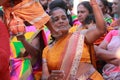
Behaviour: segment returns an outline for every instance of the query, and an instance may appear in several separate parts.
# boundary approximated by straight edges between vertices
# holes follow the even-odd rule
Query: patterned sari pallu
[[[61,70],[63,70],[65,74],[64,80],[73,80],[74,77],[74,79],[83,80],[87,80],[95,71],[95,70],[91,64],[85,63],[80,63],[80,62],[82,55],[84,44],[84,36],[78,33],[74,33],[70,39],[67,45],[67,47],[63,60],[61,62],[62,66],[61,64]],[[74,56],[71,56],[72,55]]]

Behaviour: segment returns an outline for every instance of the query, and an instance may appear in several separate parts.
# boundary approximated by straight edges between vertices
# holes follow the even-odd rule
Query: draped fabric
[[[78,16],[73,13],[72,16],[73,26],[80,25],[81,24],[78,19],[77,17]]]
[[[66,45],[68,42],[70,38],[70,36],[73,34],[69,33],[71,34],[65,36],[56,42],[52,47],[48,46],[44,49],[43,54],[43,58],[45,58],[46,59],[48,64],[48,68],[50,71],[55,70],[59,70],[61,66],[61,59],[62,61],[64,57],[63,55],[65,54]],[[90,58],[89,50],[88,46],[84,43],[83,51],[80,62],[86,63],[90,64],[88,63],[91,63]],[[96,71],[90,76],[90,79],[95,80],[103,80],[102,76]],[[62,55],[63,57],[61,57]],[[69,58],[71,58],[70,56]],[[66,66],[65,68],[67,68]]]
[[[25,21],[27,21],[31,24],[35,26],[36,28],[41,29],[46,22],[47,24],[48,19],[49,21],[49,16],[48,15],[43,9],[39,2],[39,0],[23,0],[16,5],[13,6],[15,7],[11,7],[10,2],[9,4],[7,3],[3,5],[4,12],[5,16],[5,20],[6,24],[8,27],[9,29],[10,26],[7,25],[11,23],[9,22],[12,20],[11,17],[12,12],[13,13],[18,17]],[[15,0],[16,3],[18,0]]]
[[[38,63],[40,62],[36,62],[36,66],[33,67],[31,64],[31,61],[30,60],[31,56],[23,57],[19,58],[19,56],[22,52],[23,54],[25,50],[23,44],[19,41],[17,40],[16,36],[15,36],[11,38],[10,47],[11,45],[11,50],[10,63],[11,73],[10,71],[11,80],[32,80],[36,79],[34,80],[39,80],[41,76],[41,68],[39,64]],[[28,42],[32,40],[31,39],[37,35],[37,32],[40,33],[40,31],[36,30],[34,26],[29,26],[27,27],[26,28],[27,33],[26,31],[25,36],[25,37]],[[41,30],[42,32],[42,34],[41,34],[44,41],[43,45],[44,43],[46,46],[47,42],[46,37],[43,30]],[[36,68],[37,66],[37,70]]]
[[[18,41],[16,37],[16,36],[12,37],[11,40],[10,45],[11,49],[10,64],[10,76],[11,80],[34,80],[34,76],[32,72],[32,70],[33,72],[32,67],[29,57],[21,58],[19,58],[19,57],[22,52],[23,54],[25,50],[23,45],[22,42]],[[25,36],[26,40],[28,40],[28,42],[35,33],[36,29],[35,30],[33,26],[30,26],[26,28],[27,33],[26,31]]]
[[[120,46],[120,42],[119,44],[120,38],[120,31],[118,30],[113,30],[109,32],[107,36],[106,36],[104,40],[108,43],[107,48],[107,50],[112,51],[112,50],[116,51]],[[103,76],[105,79],[106,80],[119,80],[120,78],[120,66],[116,66],[112,64],[107,63],[103,68],[102,72],[103,70]]]
[[[105,17],[104,19],[107,24],[107,26],[111,26],[109,25],[113,22],[113,18],[111,17]]]
[[[34,76],[32,74],[32,69],[30,60],[26,58],[20,59],[22,58],[18,58],[16,59],[15,57],[14,59],[10,59],[10,61],[11,73],[10,71],[11,80],[34,80]]]
[[[11,57],[16,58],[20,55],[20,52],[24,50],[24,46],[23,45],[20,41],[19,42],[15,36],[14,39],[13,37],[10,43],[11,49],[12,52]],[[31,40],[29,39],[33,36],[31,35],[34,35],[34,32],[27,32],[25,35],[26,39],[29,40]]]

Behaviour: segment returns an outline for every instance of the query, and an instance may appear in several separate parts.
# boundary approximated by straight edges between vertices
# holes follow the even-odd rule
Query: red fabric
[[[4,24],[0,21],[0,80],[10,80],[9,67],[9,60],[10,52],[9,39],[9,34],[7,29]]]

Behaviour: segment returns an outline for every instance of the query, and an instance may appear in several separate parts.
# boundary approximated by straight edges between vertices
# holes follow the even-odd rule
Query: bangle
[[[42,59],[42,63],[47,63],[47,60],[46,59]]]

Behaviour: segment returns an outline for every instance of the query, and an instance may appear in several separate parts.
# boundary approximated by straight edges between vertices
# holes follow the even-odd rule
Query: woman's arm
[[[117,51],[111,51],[107,50],[107,45],[109,44],[105,41],[104,41],[98,46],[94,46],[95,52],[96,52],[96,56],[100,58],[108,63],[110,63],[118,66],[119,65],[119,61],[120,61],[117,57],[115,53]]]
[[[23,44],[27,52],[31,54],[33,56],[37,56],[38,51],[39,53],[38,42],[39,44],[37,37],[33,39],[32,44],[27,41],[26,40],[24,36],[25,35],[19,35],[21,36],[17,36],[17,39],[21,41]]]
[[[27,41],[26,40],[24,36],[25,35],[19,35],[21,36],[17,36],[17,39],[22,42],[25,48],[26,52],[32,56],[31,60],[32,58],[31,62],[32,60],[32,64],[34,64],[36,62],[38,55],[39,54],[40,54],[39,46],[40,48],[39,43],[39,39],[37,37],[33,39],[32,43],[30,43]]]
[[[42,79],[40,80],[48,80],[49,74],[48,67],[47,66],[47,62],[45,58],[43,58],[42,61]]]
[[[86,35],[85,35],[88,43],[92,43],[101,36],[105,33],[106,29],[105,21],[104,20],[102,12],[99,7],[96,1],[97,0],[90,0],[91,5],[93,9],[94,14],[96,22],[96,26],[98,26],[94,29],[90,30],[87,31]]]
[[[98,46],[94,46],[95,52],[96,52],[96,56],[106,61],[107,62],[116,58],[113,52],[114,51],[109,51],[105,49]]]

